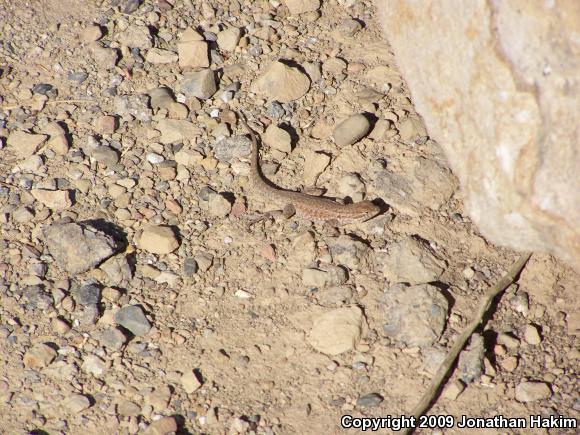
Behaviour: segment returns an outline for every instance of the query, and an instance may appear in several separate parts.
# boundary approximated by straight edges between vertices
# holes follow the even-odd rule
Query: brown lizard
[[[241,114],[240,120],[251,136],[252,143],[251,166],[251,180],[254,187],[262,196],[275,205],[284,209],[284,215],[289,216],[295,214],[299,217],[318,223],[327,223],[334,226],[339,226],[354,223],[363,222],[377,215],[380,211],[379,207],[369,201],[364,201],[348,204],[341,204],[329,198],[314,196],[302,193],[282,189],[269,182],[262,174],[260,169],[258,143],[255,132],[250,128]]]

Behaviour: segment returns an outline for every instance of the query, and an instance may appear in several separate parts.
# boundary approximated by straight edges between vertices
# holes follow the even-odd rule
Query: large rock
[[[580,48],[576,32],[580,25],[580,9],[576,0],[564,0],[557,2],[529,2],[518,0],[502,2],[478,0],[463,3],[461,9],[453,2],[434,0],[411,2],[407,0],[376,1],[386,35],[411,92],[417,110],[422,115],[431,136],[441,144],[462,185],[469,213],[484,235],[494,242],[522,250],[537,250],[555,254],[580,269],[580,155],[578,114],[580,107]],[[435,32],[432,23],[437,23]]]

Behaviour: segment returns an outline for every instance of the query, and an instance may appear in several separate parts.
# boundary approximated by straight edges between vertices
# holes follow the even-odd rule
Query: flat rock
[[[361,114],[356,114],[344,120],[335,127],[333,133],[334,142],[339,146],[344,146],[353,144],[365,136],[370,130],[371,125],[367,118]]]
[[[435,281],[440,277],[444,270],[446,264],[441,260],[437,259],[424,245],[411,237],[409,237],[401,241],[390,246],[387,253],[378,256],[378,263],[382,265],[382,273],[390,282],[406,282],[412,284],[426,283]]]
[[[231,27],[218,33],[217,38],[217,43],[220,49],[221,50],[229,52],[234,51],[238,44],[241,36],[241,30],[235,27]]]
[[[426,284],[408,286],[397,284],[388,289],[383,298],[385,309],[386,322],[383,327],[384,333],[393,340],[409,347],[416,346],[429,346],[435,343],[440,337],[443,331],[447,317],[448,307],[448,302],[436,287]]]
[[[137,244],[139,248],[155,254],[167,254],[172,252],[178,248],[180,244],[175,232],[173,228],[168,226],[152,225],[143,230]]]
[[[308,150],[304,152],[305,156],[303,179],[306,186],[314,186],[318,178],[324,171],[329,165],[331,160],[330,156],[324,153]]]
[[[171,51],[157,48],[151,48],[146,52],[145,60],[153,64],[167,64],[177,62],[179,58],[177,54]]]
[[[308,339],[309,343],[319,352],[329,355],[337,355],[346,352],[355,348],[361,337],[365,325],[365,321],[362,310],[356,307],[334,309],[316,318]]]
[[[62,404],[65,409],[74,414],[78,414],[87,409],[91,406],[91,402],[86,396],[79,394],[72,394],[64,400]]]
[[[175,418],[166,416],[159,419],[151,423],[143,433],[143,435],[167,435],[171,433],[177,432],[178,426]]]
[[[131,25],[117,36],[117,39],[121,44],[132,48],[147,49],[152,47],[153,43],[149,28],[146,26],[135,25]]]
[[[485,348],[483,336],[475,332],[471,337],[469,342],[469,346],[460,353],[458,365],[459,377],[462,381],[468,384],[480,378],[484,371],[484,358]]]
[[[136,336],[142,336],[147,334],[151,328],[151,325],[145,316],[141,307],[137,305],[129,305],[121,308],[114,316],[115,321]]]
[[[150,122],[152,114],[147,96],[142,94],[134,94],[130,95],[119,95],[115,97],[113,101],[114,113],[122,117],[133,117],[142,122]]]
[[[232,136],[230,137],[224,137],[216,142],[213,147],[214,156],[220,161],[229,162],[237,158],[249,155],[251,151],[251,140],[245,136]]]
[[[296,15],[308,12],[316,11],[320,6],[320,0],[284,0],[284,2],[288,8],[291,15]]]
[[[15,131],[8,136],[7,143],[8,147],[12,148],[17,158],[20,159],[28,157],[36,153],[41,146],[47,140],[48,136],[43,134],[32,134],[21,131]]]
[[[310,78],[299,70],[299,69],[285,65],[284,63],[277,61],[271,64],[251,86],[251,91],[265,96],[270,99],[285,103],[296,100],[306,94],[310,87]]]
[[[187,68],[189,67],[194,68],[201,67],[205,68],[210,66],[208,51],[208,44],[204,41],[182,41],[177,44],[179,63],[180,68]]]
[[[31,192],[32,196],[38,201],[50,209],[59,210],[67,209],[72,207],[73,203],[71,195],[71,191],[67,190],[58,190],[36,189],[32,189]]]
[[[26,351],[23,357],[23,363],[26,368],[34,369],[38,369],[46,367],[56,358],[57,352],[51,347],[43,343],[39,343],[34,345]]]
[[[162,144],[169,144],[182,141],[188,139],[192,139],[200,135],[200,130],[192,123],[186,120],[168,119],[162,119],[157,124],[156,129],[160,131],[161,135],[159,139]]]
[[[522,382],[517,385],[515,389],[515,397],[517,401],[522,402],[529,402],[547,399],[551,397],[552,394],[550,388],[547,383],[541,382],[535,382],[531,381],[529,382]]]
[[[291,137],[289,133],[285,130],[279,127],[274,124],[270,124],[266,130],[262,138],[265,144],[282,152],[289,153],[292,151],[291,144]]]
[[[88,224],[66,223],[68,224],[52,224],[44,230],[45,241],[49,251],[59,267],[72,274],[77,274],[87,271],[115,253],[118,247],[114,239]]]
[[[182,375],[180,380],[182,386],[187,394],[191,394],[200,388],[202,384],[194,371],[188,371]]]
[[[180,83],[180,90],[188,97],[194,97],[205,100],[210,98],[217,92],[217,86],[215,72],[209,69],[203,69],[199,71],[185,73]]]
[[[89,45],[89,49],[91,56],[98,67],[108,70],[114,68],[117,62],[119,56],[117,50],[109,48],[104,47],[100,42],[94,42]]]

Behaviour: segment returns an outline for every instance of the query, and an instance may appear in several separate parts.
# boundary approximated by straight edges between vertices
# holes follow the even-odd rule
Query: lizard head
[[[352,217],[348,219],[348,223],[352,223],[363,222],[368,220],[374,217],[379,214],[380,210],[378,206],[374,204],[370,201],[361,201],[361,202],[350,204],[349,207]]]

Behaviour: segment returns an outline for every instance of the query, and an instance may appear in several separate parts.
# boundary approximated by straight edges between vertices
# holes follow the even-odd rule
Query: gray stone
[[[370,123],[366,117],[361,114],[357,114],[350,117],[338,124],[334,129],[333,136],[335,143],[339,146],[344,146],[352,144],[358,141],[368,133],[370,129]]]
[[[116,322],[128,330],[136,336],[142,336],[148,333],[152,326],[145,316],[141,307],[137,305],[129,305],[120,309],[114,316]]]
[[[66,223],[68,224],[53,224],[44,229],[44,235],[47,246],[50,253],[55,260],[57,265],[71,274],[81,273],[87,271],[115,253],[118,248],[114,239],[88,224]]]
[[[214,155],[219,161],[229,162],[236,158],[249,155],[251,151],[251,142],[249,138],[245,136],[233,136],[231,137],[225,137],[216,142],[213,147]]]
[[[89,283],[78,287],[72,294],[74,299],[77,304],[85,306],[93,304],[97,304],[100,302],[101,294],[101,288],[99,284],[93,283]]]
[[[109,328],[97,334],[97,339],[101,345],[113,350],[120,350],[125,344],[127,340],[126,336],[117,328]]]
[[[384,399],[380,394],[376,393],[372,393],[359,397],[356,401],[356,406],[359,407],[365,407],[365,408],[378,406]]]
[[[215,74],[211,69],[204,69],[203,70],[194,72],[185,73],[183,79],[180,84],[181,91],[188,97],[194,97],[202,99],[208,99],[216,93],[217,89]]]
[[[459,375],[460,379],[467,384],[468,384],[480,378],[484,371],[483,360],[485,351],[484,340],[482,334],[474,333],[471,337],[469,345],[466,349],[461,352],[458,363]]]
[[[515,391],[515,397],[517,401],[522,402],[529,402],[551,398],[550,397],[552,394],[550,388],[547,383],[541,382],[535,382],[531,381],[529,382],[522,382],[516,386]]]

